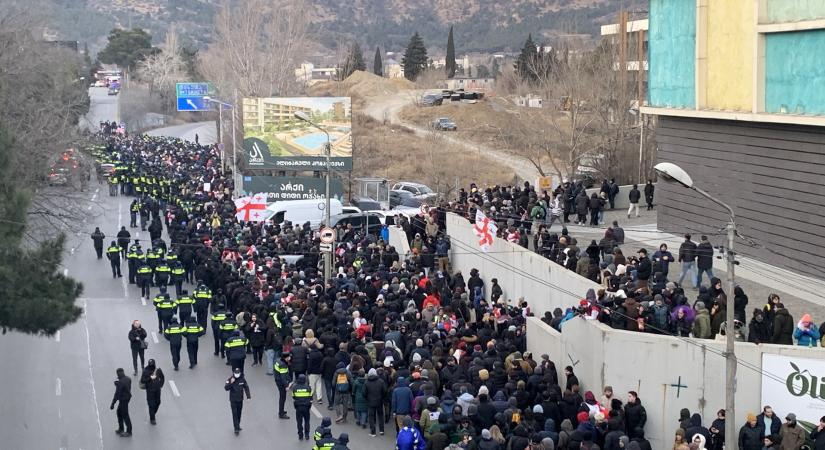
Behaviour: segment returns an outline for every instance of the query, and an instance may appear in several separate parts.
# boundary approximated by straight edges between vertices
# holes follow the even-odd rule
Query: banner
[[[325,198],[325,179],[310,177],[284,177],[262,176],[243,176],[243,190],[248,195],[259,194],[266,194],[266,201],[270,203],[282,200],[319,199]],[[336,198],[343,202],[344,188],[340,179],[332,178],[330,182],[330,188],[331,198]]]
[[[825,360],[763,353],[762,360],[761,404],[771,406],[780,416],[783,421],[786,414],[795,413],[799,422],[807,429],[817,426],[821,417],[825,415]]]
[[[244,155],[248,169],[305,170],[320,170],[326,168],[325,147],[330,145],[331,167],[337,170],[352,170],[352,148],[351,99],[347,97],[294,97],[290,98],[243,98]]]

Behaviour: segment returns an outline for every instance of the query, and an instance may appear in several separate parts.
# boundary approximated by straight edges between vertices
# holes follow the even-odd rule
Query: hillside
[[[630,10],[647,10],[647,0],[499,0],[352,0],[348,1],[306,0],[311,6],[314,32],[321,44],[333,49],[340,40],[356,38],[368,48],[378,45],[390,50],[402,49],[413,32],[419,31],[428,46],[444,47],[449,26],[454,25],[457,51],[463,52],[483,50],[494,51],[519,49],[527,34],[532,32],[539,42],[552,40],[554,36],[569,34],[598,34],[598,25],[615,21],[615,16],[622,3]],[[174,23],[183,37],[190,45],[198,47],[208,42],[213,16],[221,0],[34,0],[44,5],[40,9],[51,14],[61,38],[88,42],[93,50],[99,49],[110,29],[116,26],[134,26],[149,29],[159,42],[170,23]],[[16,2],[31,5],[28,0],[0,0],[0,3]]]

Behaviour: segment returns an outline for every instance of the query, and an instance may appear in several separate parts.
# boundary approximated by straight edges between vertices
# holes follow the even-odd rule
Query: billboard
[[[792,412],[796,414],[798,421],[807,428],[816,427],[821,417],[825,415],[825,360],[773,354],[763,353],[762,358],[762,373],[761,404],[771,406],[774,410],[779,412],[783,420],[785,414]]]
[[[267,203],[283,200],[320,199],[325,198],[325,178],[303,177],[247,176],[243,176],[243,190],[248,195],[253,195],[259,193],[267,193]],[[341,180],[331,177],[330,182],[331,198],[335,198],[343,202],[344,188]]]
[[[324,147],[329,143],[331,151],[331,167],[336,170],[352,170],[352,152],[351,99],[347,97],[281,97],[277,98],[243,98],[244,155],[247,167],[251,169],[302,170],[320,170],[326,167]],[[317,127],[296,117],[296,113],[306,115]]]

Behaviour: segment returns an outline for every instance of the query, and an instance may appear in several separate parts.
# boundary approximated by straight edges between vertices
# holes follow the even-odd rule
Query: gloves
[[[113,410],[115,406],[115,404],[113,401],[110,406],[110,410]]]

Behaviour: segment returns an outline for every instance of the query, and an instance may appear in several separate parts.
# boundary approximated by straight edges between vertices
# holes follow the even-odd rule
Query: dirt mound
[[[402,91],[413,89],[415,87],[413,83],[405,79],[391,79],[380,77],[372,73],[363,71],[356,71],[340,83],[334,81],[315,84],[309,90],[310,95],[346,95],[354,97],[367,97],[389,95],[396,94]]]

